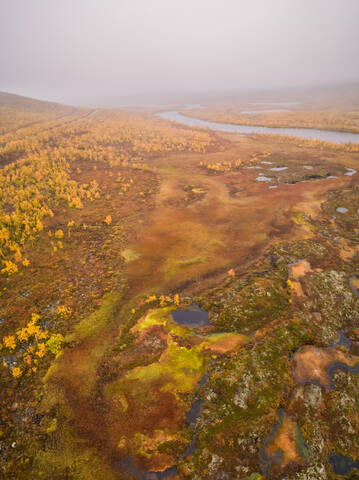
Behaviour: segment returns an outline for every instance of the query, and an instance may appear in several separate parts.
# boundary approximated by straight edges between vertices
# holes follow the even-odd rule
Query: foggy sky
[[[0,0],[0,90],[71,104],[97,104],[116,99],[134,98],[163,92],[222,91],[322,84],[359,80],[359,0]]]

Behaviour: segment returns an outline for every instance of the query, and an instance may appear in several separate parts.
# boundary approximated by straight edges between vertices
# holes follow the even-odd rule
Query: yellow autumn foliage
[[[15,349],[16,347],[16,343],[15,336],[13,335],[8,335],[10,336],[5,336],[3,339],[3,343],[5,347],[10,349],[11,350]]]

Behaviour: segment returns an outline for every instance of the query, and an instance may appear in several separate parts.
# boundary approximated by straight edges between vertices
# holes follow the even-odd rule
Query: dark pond
[[[342,475],[344,476],[350,474],[351,471],[356,468],[359,469],[359,462],[353,459],[349,456],[345,456],[341,454],[333,454],[328,456],[328,461],[334,474],[338,475]]]
[[[182,326],[187,326],[191,328],[197,328],[206,326],[210,325],[207,311],[203,309],[196,305],[192,305],[188,307],[189,308],[176,310],[171,312],[172,317],[174,321],[178,324]]]
[[[141,470],[137,464],[131,456],[129,456],[122,459],[117,463],[117,467],[122,469],[128,473],[132,475],[138,480],[162,480],[173,476],[177,474],[178,472],[177,468],[174,466],[167,469],[162,472],[153,472]]]
[[[159,112],[157,115],[164,119],[173,121],[190,126],[199,127],[203,127],[215,130],[231,132],[242,134],[261,134],[266,133],[288,135],[310,139],[319,140],[337,143],[359,143],[359,133],[342,132],[304,128],[284,128],[274,127],[252,126],[247,125],[213,122],[186,116],[175,110]],[[347,175],[351,175],[355,173],[348,171]]]

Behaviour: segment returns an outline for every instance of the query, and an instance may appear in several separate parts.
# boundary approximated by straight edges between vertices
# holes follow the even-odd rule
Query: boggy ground
[[[178,154],[172,158],[162,158],[154,161],[161,178],[161,185],[156,200],[156,207],[151,216],[141,226],[141,231],[134,234],[129,240],[133,249],[140,255],[141,259],[128,266],[127,275],[136,288],[152,288],[155,292],[164,280],[167,287],[212,274],[230,266],[240,264],[241,268],[257,257],[259,252],[276,240],[297,237],[304,237],[308,234],[297,227],[290,214],[296,205],[303,204],[308,212],[312,209],[318,211],[321,199],[326,191],[351,183],[351,179],[343,175],[337,179],[327,179],[322,182],[303,183],[292,185],[282,184],[275,190],[269,189],[267,185],[255,180],[259,172],[247,168],[257,163],[258,155],[250,153],[256,144],[249,140],[242,140],[238,146],[234,142],[223,151],[201,155],[186,155]],[[187,193],[184,188],[188,185],[195,185],[201,192],[197,201],[187,202]],[[300,160],[296,158],[295,168],[303,173],[303,166],[308,158],[306,154]],[[224,171],[213,172],[205,166],[224,164]],[[227,167],[226,163],[235,162],[239,159],[242,167]],[[265,151],[263,158],[277,158]],[[343,163],[338,154],[333,159]],[[291,149],[287,149],[287,158],[291,156]],[[233,185],[238,193],[233,196]]]
[[[353,154],[324,150],[319,154],[316,148],[264,137],[213,136],[213,146],[206,153],[176,152],[148,155],[149,171],[120,171],[135,180],[129,195],[115,195],[118,171],[92,168],[90,178],[96,177],[107,193],[75,216],[76,227],[59,253],[56,278],[44,278],[45,264],[31,272],[37,276],[37,296],[62,281],[65,270],[74,279],[71,291],[73,309],[79,309],[77,321],[63,314],[59,328],[64,336],[64,347],[58,357],[41,368],[43,387],[36,383],[36,394],[27,405],[21,396],[4,421],[4,430],[28,417],[23,437],[2,440],[7,460],[2,469],[7,478],[131,479],[146,478],[146,472],[161,471],[177,465],[176,479],[252,479],[273,476],[294,479],[333,478],[325,458],[333,450],[358,458],[356,407],[359,401],[358,377],[345,371],[334,375],[337,388],[329,393],[312,384],[297,385],[292,370],[292,355],[306,344],[328,349],[337,338],[337,330],[345,329],[354,347],[359,340],[357,300],[347,280],[357,273],[356,238],[352,231],[355,213],[353,209],[347,222],[332,217],[333,208],[345,199],[359,207],[356,175],[290,185],[280,181],[276,190],[256,180],[257,170],[248,168],[263,160],[286,157],[299,177],[305,165],[314,165],[317,158],[338,168],[355,168],[358,158]],[[175,327],[169,310],[195,302],[208,310],[212,326],[198,331]],[[7,292],[5,311],[14,321],[34,307],[34,298],[26,296],[14,303]],[[288,280],[288,265],[307,259],[311,266],[298,279],[302,289],[299,297]],[[8,292],[24,292],[31,281],[26,271],[16,282],[9,277],[6,287]],[[197,425],[189,426],[186,416],[196,395],[202,400]],[[57,212],[47,225],[54,232],[68,221],[68,212]],[[275,468],[262,466],[260,449],[276,453]],[[74,164],[74,176],[88,176],[87,163]],[[278,438],[269,436],[278,421],[277,412],[284,417]],[[137,469],[126,469],[123,460],[131,457]],[[340,409],[341,427],[336,431],[333,419]],[[18,390],[26,389],[27,378],[18,380]],[[85,263],[73,261],[83,250]],[[16,385],[7,382],[8,399]],[[207,371],[208,379],[203,386],[197,384]],[[195,448],[187,453],[195,430]],[[93,288],[98,305],[88,299]],[[46,245],[46,234],[42,234],[39,245]],[[108,293],[103,290],[102,270]],[[94,242],[89,256],[89,239]],[[41,265],[41,251],[35,252]]]

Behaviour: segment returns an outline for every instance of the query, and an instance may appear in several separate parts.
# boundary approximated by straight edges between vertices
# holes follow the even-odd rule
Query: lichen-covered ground
[[[53,213],[41,217],[43,228],[31,232],[15,249],[6,215],[12,214],[10,200],[2,205],[4,255],[11,263],[5,263],[1,278],[1,368],[0,478],[22,480],[154,480],[163,478],[203,480],[253,480],[277,478],[288,480],[333,480],[337,478],[359,478],[354,468],[340,477],[332,470],[328,458],[335,453],[359,461],[359,199],[358,176],[359,154],[343,149],[274,137],[240,137],[233,134],[214,134],[174,126],[147,113],[96,112],[89,119],[82,110],[68,128],[39,124],[16,141],[26,149],[17,160],[9,150],[9,132],[3,139],[4,168],[16,170],[17,179],[28,178],[29,145],[40,149],[38,137],[49,150],[67,142],[61,154],[70,162],[66,171],[72,188],[80,184],[81,209],[60,197],[50,205]],[[208,311],[209,323],[194,328],[176,323],[171,313],[179,309],[199,311]],[[49,193],[31,188],[26,204],[17,206],[17,219],[25,211],[33,212]],[[13,170],[2,170],[21,192],[28,183],[15,180]],[[52,179],[56,195],[65,188],[58,175]],[[94,179],[99,188],[83,194]],[[258,180],[259,175],[272,178],[270,182]]]

